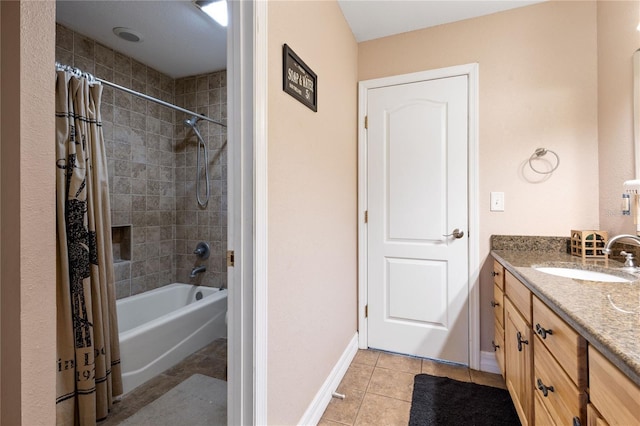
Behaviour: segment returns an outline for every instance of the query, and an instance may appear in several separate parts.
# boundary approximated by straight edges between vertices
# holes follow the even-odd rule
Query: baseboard
[[[494,352],[480,351],[480,370],[483,371],[497,374],[501,374],[501,371],[497,362]]]
[[[358,333],[356,333],[349,343],[338,361],[305,412],[298,424],[301,425],[317,425],[331,400],[333,392],[336,390],[358,350]]]

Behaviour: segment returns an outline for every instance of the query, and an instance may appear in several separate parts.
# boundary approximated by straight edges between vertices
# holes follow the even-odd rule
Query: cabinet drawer
[[[495,325],[493,345],[497,362],[501,371],[503,377],[505,377],[505,352],[504,330],[501,325],[496,323]]]
[[[587,385],[586,340],[582,337],[540,300],[536,297],[533,297],[533,329],[546,347],[558,362],[567,374],[580,390],[585,390]]]
[[[492,302],[492,307],[494,312],[494,316],[497,323],[504,327],[504,298],[503,291],[496,285],[494,285],[494,294]]]
[[[640,424],[640,388],[635,384],[593,347],[589,346],[588,352],[589,360],[589,390],[590,400],[610,425],[635,425]]]
[[[498,262],[494,260],[493,269],[493,278],[494,284],[500,288],[502,290],[504,290],[504,267]]]
[[[607,422],[604,420],[600,414],[590,402],[587,406],[587,426],[609,426]]]
[[[523,284],[510,273],[505,270],[505,294],[510,300],[520,313],[528,324],[531,324],[531,293],[525,285]]]
[[[540,394],[536,393],[534,397],[534,420],[533,424],[538,425],[555,425],[556,423],[553,419],[551,415],[546,408],[542,401]]]
[[[580,420],[580,424],[584,424],[586,420],[586,393],[579,390],[573,382],[562,369],[538,337],[534,337],[534,385],[536,394],[540,397],[540,400],[557,424],[571,425],[575,416]]]

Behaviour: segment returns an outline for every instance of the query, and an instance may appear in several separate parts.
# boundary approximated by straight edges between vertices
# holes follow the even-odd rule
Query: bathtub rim
[[[171,311],[151,321],[143,323],[125,331],[118,332],[119,342],[130,339],[146,329],[148,329],[148,324],[152,321],[156,325],[161,326],[166,324],[179,315],[177,312],[182,313],[188,313],[198,309],[202,305],[206,302],[213,304],[214,300],[207,300],[213,298],[217,299],[228,298],[228,290],[225,288],[221,288],[201,286],[194,286],[198,288],[215,289],[217,290],[199,300],[184,306],[177,310]],[[130,300],[133,302],[144,297],[145,293],[158,292],[165,290],[167,291],[173,288],[186,285],[194,287],[190,284],[178,283],[174,283],[132,296],[118,300],[123,300],[134,298]]]

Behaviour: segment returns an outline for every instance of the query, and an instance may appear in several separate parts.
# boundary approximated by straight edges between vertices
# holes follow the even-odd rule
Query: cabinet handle
[[[572,420],[573,426],[581,426],[581,423],[579,418],[578,417],[574,417]]]
[[[548,386],[544,385],[542,381],[538,377],[537,381],[537,385],[538,389],[542,391],[544,397],[546,397],[548,396],[548,392],[554,392],[554,387],[552,386]]]
[[[492,342],[491,342],[494,349],[494,352],[497,351],[498,348],[500,348],[500,346],[496,344],[495,343],[492,339]]]
[[[490,304],[491,302],[491,306],[495,308],[495,307],[500,306],[500,303],[495,301],[491,301]]]
[[[541,339],[546,339],[547,335],[552,335],[553,333],[551,329],[544,329],[540,324],[536,324],[535,328],[537,333],[538,334],[543,338]]]
[[[517,332],[516,338],[517,336],[517,341],[518,351],[522,351],[522,344],[529,344],[528,340],[524,340],[523,341],[521,332]]]
[[[493,277],[501,275],[500,274],[500,273],[495,271],[492,271],[491,274]]]

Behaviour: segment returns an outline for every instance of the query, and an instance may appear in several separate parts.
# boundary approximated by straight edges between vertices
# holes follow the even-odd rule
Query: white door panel
[[[444,135],[446,120],[446,104],[427,101],[415,102],[386,113],[383,122],[386,141],[395,141],[387,146],[387,168],[385,175],[389,199],[387,205],[388,239],[441,240],[442,233],[440,228],[445,214],[444,209],[433,209],[434,202],[443,206],[445,192],[443,187],[446,183],[445,168],[442,164],[446,150],[446,139],[433,140],[426,144],[423,136],[429,132]],[[410,202],[412,209],[403,208]]]
[[[467,159],[468,129],[468,84],[466,75],[447,78],[369,89],[367,110],[368,120],[368,190],[368,341],[369,347],[468,364],[469,360],[468,321]],[[457,227],[465,232],[464,238],[445,237]]]
[[[410,322],[415,325],[420,324],[446,327],[446,311],[447,305],[446,290],[447,272],[445,263],[416,259],[386,259],[387,265],[387,271],[385,284],[387,301],[386,306],[386,319]]]

